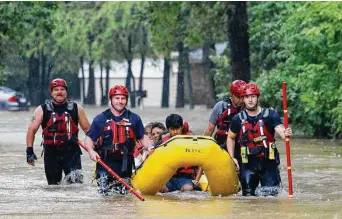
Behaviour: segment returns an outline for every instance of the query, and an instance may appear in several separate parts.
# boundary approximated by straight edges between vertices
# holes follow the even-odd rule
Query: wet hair
[[[171,128],[177,129],[183,126],[183,120],[181,116],[177,114],[173,114],[169,115],[166,119],[165,124],[166,124],[166,128],[169,130]]]
[[[164,130],[162,131],[167,131],[166,127],[161,123],[159,122],[155,122],[152,124],[151,131],[155,128],[157,127],[158,128]]]

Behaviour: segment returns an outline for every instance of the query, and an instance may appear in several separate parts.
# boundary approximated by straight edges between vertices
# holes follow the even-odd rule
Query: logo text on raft
[[[186,148],[185,148],[185,152],[197,153],[201,153],[204,151],[200,149]]]

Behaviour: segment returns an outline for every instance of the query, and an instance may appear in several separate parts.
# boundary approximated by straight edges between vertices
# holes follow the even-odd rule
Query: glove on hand
[[[27,163],[33,166],[35,165],[35,160],[37,160],[37,156],[35,155],[33,151],[33,147],[27,147],[26,151],[27,157]]]

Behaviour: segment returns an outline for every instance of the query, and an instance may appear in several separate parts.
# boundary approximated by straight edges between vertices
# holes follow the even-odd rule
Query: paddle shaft
[[[288,186],[289,197],[292,198],[293,196],[292,177],[291,161],[290,148],[290,140],[289,136],[285,136],[286,152],[287,160],[288,178]],[[288,128],[288,114],[287,105],[286,86],[286,82],[282,82],[282,99],[283,103],[284,121],[284,125],[285,129]]]
[[[145,199],[131,186],[126,182],[116,173],[106,164],[101,160],[98,156],[96,162],[98,163],[108,171],[108,173],[109,173],[122,184],[132,193],[138,198],[142,201],[145,201]],[[86,147],[83,144],[83,143],[78,140],[78,142],[77,142],[81,147],[87,151]]]

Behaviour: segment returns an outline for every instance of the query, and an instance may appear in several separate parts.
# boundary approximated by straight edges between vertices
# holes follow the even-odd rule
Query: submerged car
[[[23,93],[19,92],[16,91],[10,88],[2,86],[0,86],[0,110],[6,110],[13,111],[24,110],[28,111],[30,106],[30,103],[24,95]]]

